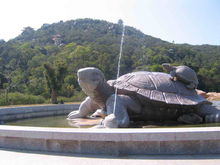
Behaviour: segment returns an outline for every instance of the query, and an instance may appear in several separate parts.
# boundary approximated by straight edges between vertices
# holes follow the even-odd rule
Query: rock
[[[196,90],[197,94],[203,96],[203,97],[208,99],[209,101],[220,100],[220,93],[214,92],[208,92],[208,93],[204,91],[197,89]]]
[[[208,98],[209,97],[206,92],[198,89],[196,89],[197,94],[203,96],[204,98]]]
[[[208,98],[207,99],[211,101],[214,100],[220,100],[220,93],[214,92],[208,92],[207,94]]]

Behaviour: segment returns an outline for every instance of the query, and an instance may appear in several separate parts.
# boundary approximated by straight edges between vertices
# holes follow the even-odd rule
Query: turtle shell
[[[110,85],[118,89],[119,93],[134,95],[138,94],[139,95],[143,96],[142,98],[147,100],[145,101],[152,101],[159,102],[172,105],[190,105],[194,106],[199,104],[208,103],[209,103],[205,98],[197,94],[195,90],[191,90],[187,88],[185,84],[179,81],[173,81],[169,78],[171,78],[170,74],[159,72],[152,72],[142,71],[140,72],[134,72],[126,74],[118,78],[117,80],[108,82]]]
[[[175,70],[176,76],[182,80],[188,83],[193,82],[196,84],[198,84],[198,79],[196,74],[194,70],[186,66],[177,66]]]

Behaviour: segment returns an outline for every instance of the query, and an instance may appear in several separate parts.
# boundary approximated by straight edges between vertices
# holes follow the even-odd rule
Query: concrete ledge
[[[47,116],[59,115],[63,115],[67,114],[72,111],[78,109],[79,105],[80,104],[58,104],[56,105],[46,105],[34,106],[18,107],[14,107],[0,108],[0,123],[2,123],[8,121],[12,121],[22,119]]]
[[[198,128],[191,128],[149,129],[87,129],[53,128],[27,127],[9,126],[0,126],[0,147],[9,148],[55,152],[77,153],[84,154],[111,154],[111,155],[154,154],[220,154],[220,127]]]
[[[0,128],[0,147],[5,148],[15,149],[32,150],[54,152],[59,152],[83,154],[99,154],[122,155],[137,155],[174,154],[220,154],[220,127],[187,128],[179,128],[129,129],[91,129],[61,128],[31,127],[9,126],[2,126]],[[66,114],[75,109],[78,109],[79,104],[65,104],[63,105],[33,106],[27,107],[5,108],[0,108],[0,121],[16,120],[18,119],[65,114]]]

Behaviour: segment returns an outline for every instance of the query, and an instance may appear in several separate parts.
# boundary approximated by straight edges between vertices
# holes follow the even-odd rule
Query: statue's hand
[[[81,114],[79,110],[75,111],[72,111],[72,112],[68,114],[68,119],[72,119],[85,117],[85,116]]]
[[[118,128],[119,126],[119,122],[117,120],[116,116],[113,114],[111,114],[106,117],[105,118],[102,122],[105,128]]]

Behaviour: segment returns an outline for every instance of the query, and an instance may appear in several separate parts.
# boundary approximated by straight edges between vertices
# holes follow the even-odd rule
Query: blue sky
[[[203,44],[207,44],[220,45],[220,0],[2,0],[0,8],[0,18],[1,22],[0,31],[0,39],[4,39],[7,40],[15,37],[20,34],[24,27],[30,26],[36,29],[40,28],[45,23],[51,23],[80,18],[90,18],[106,20],[112,22],[117,23],[118,19],[123,19],[125,24],[136,28],[147,34],[170,42],[174,41],[176,43]]]
[[[169,41],[173,40],[178,43],[204,44],[208,43],[211,44],[216,44],[220,45],[220,0],[163,0],[157,1],[158,3],[151,1],[142,1],[137,7],[135,11],[135,16],[138,20],[136,25],[146,33],[152,34],[152,35]],[[144,22],[145,19],[147,23]]]

